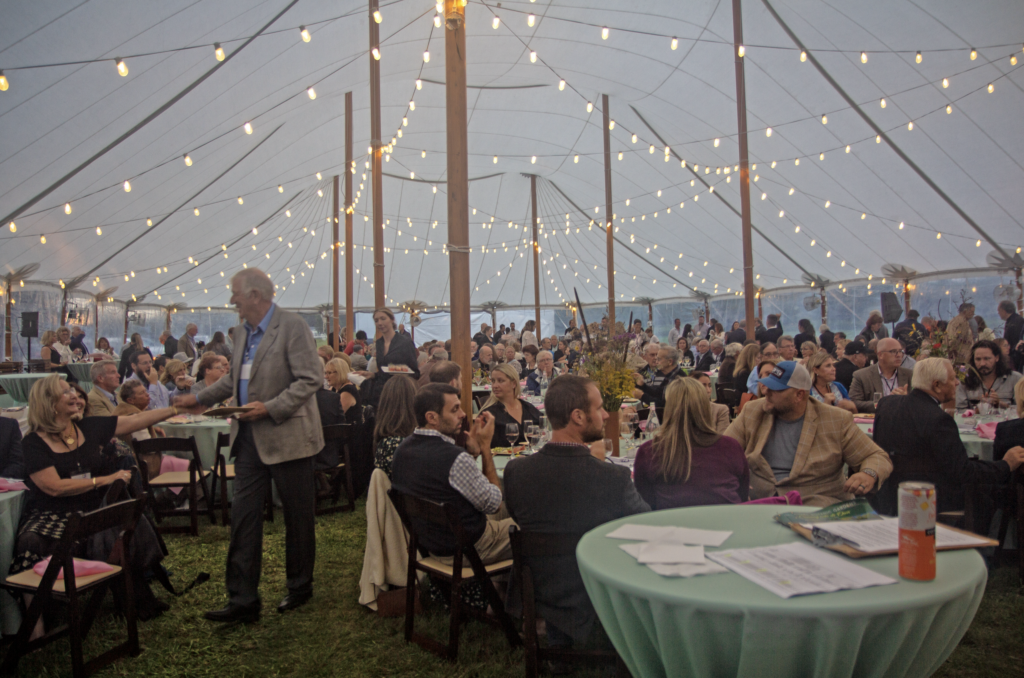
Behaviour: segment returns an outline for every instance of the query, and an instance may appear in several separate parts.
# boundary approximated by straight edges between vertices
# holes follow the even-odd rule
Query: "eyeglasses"
[[[882,353],[887,353],[893,355],[894,357],[902,355],[906,354],[904,353],[906,352],[902,349],[892,349],[894,350],[884,351],[879,352]]]

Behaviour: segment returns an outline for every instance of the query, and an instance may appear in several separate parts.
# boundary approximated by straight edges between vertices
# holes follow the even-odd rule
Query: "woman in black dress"
[[[374,373],[366,372],[356,372],[367,379],[360,387],[364,403],[375,407],[379,400],[381,391],[389,378],[397,372],[390,372],[383,369],[395,367],[407,370],[406,374],[415,381],[419,379],[418,354],[414,344],[408,336],[398,333],[394,314],[387,308],[381,308],[374,311],[373,318],[379,336],[375,343],[374,356],[378,371]]]
[[[347,423],[358,423],[362,422],[360,398],[358,390],[354,384],[350,382],[348,378],[350,371],[348,363],[340,358],[333,358],[325,364],[325,377],[331,391],[339,395],[341,410]]]
[[[492,386],[491,395],[481,408],[481,412],[489,412],[494,418],[494,431],[491,443],[492,448],[513,446],[526,442],[526,426],[530,424],[541,424],[542,415],[534,405],[520,397],[520,386],[519,377],[515,369],[507,365],[500,365],[490,372]],[[517,437],[513,440],[507,437],[506,424],[516,424],[518,428]]]
[[[122,417],[80,417],[80,403],[75,389],[56,374],[34,383],[29,398],[29,432],[22,441],[28,496],[22,515],[9,574],[16,574],[32,567],[53,553],[72,512],[88,512],[100,507],[109,485],[118,480],[131,483],[133,472],[118,468],[117,460],[103,451],[116,435],[124,435],[147,428],[177,414],[178,408],[165,408]],[[148,619],[168,608],[154,597],[143,575],[146,570],[158,566],[163,554],[154,533],[139,528],[132,543],[130,562],[137,597],[136,604],[141,619]],[[91,540],[79,557],[106,561],[110,554],[90,552]]]

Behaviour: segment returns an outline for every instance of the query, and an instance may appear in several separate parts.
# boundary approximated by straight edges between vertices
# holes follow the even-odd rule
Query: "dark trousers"
[[[315,560],[315,490],[312,457],[269,465],[263,463],[258,454],[250,424],[240,423],[233,449],[235,473],[230,544],[227,563],[226,582],[231,604],[247,606],[259,603],[258,587],[261,571],[263,548],[263,511],[271,480],[275,483],[282,503],[286,533],[286,572],[288,593],[301,595],[312,592],[313,572]]]

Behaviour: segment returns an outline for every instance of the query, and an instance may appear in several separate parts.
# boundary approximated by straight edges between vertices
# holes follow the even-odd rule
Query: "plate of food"
[[[522,453],[526,448],[525,444],[512,447],[500,447],[492,448],[491,452],[492,456],[513,456]]]
[[[385,373],[411,374],[414,372],[409,367],[405,365],[396,364],[394,365],[386,365],[380,368]]]
[[[236,414],[245,413],[255,409],[253,406],[243,406],[241,407],[219,407],[206,410],[203,414],[208,417],[222,418],[226,418]]]

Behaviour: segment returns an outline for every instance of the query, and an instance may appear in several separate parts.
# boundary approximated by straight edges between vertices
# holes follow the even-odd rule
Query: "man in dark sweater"
[[[587,445],[604,438],[604,421],[610,416],[603,408],[601,394],[593,381],[573,375],[563,375],[553,382],[545,397],[545,410],[553,429],[551,440],[537,454],[512,460],[505,469],[506,506],[519,527],[526,532],[582,534],[608,521],[651,510],[636,491],[627,467],[604,462],[604,449],[592,451]],[[600,639],[603,635],[592,604],[587,594],[574,556],[545,558],[529,563],[533,573],[538,614],[545,619],[549,644],[560,646]],[[517,614],[521,608],[521,594],[511,589],[508,597],[510,613]]]
[[[841,384],[849,391],[852,381],[854,372],[864,367],[867,363],[866,347],[860,341],[853,341],[845,345],[844,352],[844,358],[835,363],[836,375],[834,380]]]
[[[935,484],[939,513],[964,509],[964,489],[967,484],[994,485],[1008,482],[1011,474],[1024,460],[1024,447],[1011,447],[1001,461],[986,461],[968,457],[953,417],[940,408],[940,403],[951,401],[958,385],[952,364],[944,358],[928,358],[917,362],[914,368],[911,393],[904,396],[886,396],[878,403],[874,428],[874,442],[890,454],[894,470],[873,501],[877,512],[887,515],[897,515],[896,489],[901,481],[923,481]]]
[[[486,515],[498,512],[502,499],[502,492],[490,449],[494,426],[493,416],[486,412],[477,416],[470,429],[466,449],[456,446],[454,439],[460,432],[465,413],[461,408],[458,389],[448,384],[432,383],[420,389],[413,402],[418,426],[413,433],[400,444],[395,453],[392,466],[392,486],[404,494],[455,507],[464,528],[473,541],[482,560],[486,564],[511,558],[508,527],[514,523],[511,519],[489,520]],[[421,547],[443,562],[450,565],[458,544],[449,529],[427,523],[414,524]],[[475,457],[481,458],[483,471],[476,464]]]

